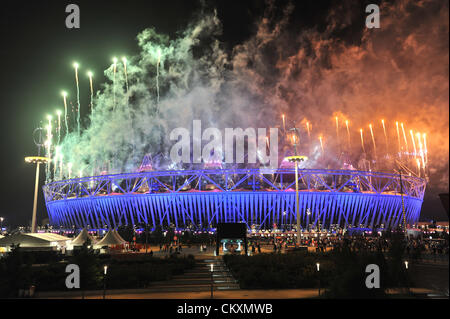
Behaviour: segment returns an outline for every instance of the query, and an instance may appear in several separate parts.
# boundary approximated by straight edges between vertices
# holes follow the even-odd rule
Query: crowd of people
[[[378,236],[374,237],[370,236],[325,236],[321,237],[303,237],[298,245],[295,237],[279,238],[254,238],[250,239],[250,249],[252,254],[261,253],[261,246],[265,246],[267,250],[279,253],[295,249],[300,247],[312,249],[318,252],[323,252],[336,249],[339,250],[346,247],[353,251],[387,252],[393,246],[393,239],[387,236]],[[417,238],[407,238],[403,239],[403,244],[405,248],[405,253],[412,258],[419,258],[423,255],[440,256],[448,256],[449,252],[449,240],[444,238],[434,239],[419,237]]]

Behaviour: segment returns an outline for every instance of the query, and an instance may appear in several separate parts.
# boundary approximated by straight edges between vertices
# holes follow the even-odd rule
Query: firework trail
[[[388,143],[388,139],[387,135],[386,130],[384,119],[381,120],[381,121],[383,129],[385,139],[386,151],[388,154],[389,150]]]
[[[408,131],[410,132],[411,139],[413,144],[414,153],[414,157],[418,156],[417,155],[417,151],[415,142],[414,135],[412,130]]]
[[[81,110],[80,99],[79,82],[78,77],[78,67],[79,67],[78,63],[75,62],[73,65],[75,70],[75,76],[77,92],[77,122],[78,134],[80,134],[80,114]]]
[[[406,136],[404,126],[402,121],[401,125],[403,136],[405,144],[407,154],[408,153],[409,153],[408,143],[407,142],[407,138]]]
[[[65,120],[66,134],[67,135],[69,131],[68,126],[67,120],[68,116],[67,111],[67,99],[66,101],[67,94],[64,90],[62,93],[64,104],[64,113],[65,111],[64,116]]]
[[[63,156],[64,155],[60,154],[59,159],[60,163],[59,161],[59,168],[60,180],[62,180],[63,176]]]
[[[362,149],[365,154],[366,150],[365,152],[364,142],[363,134],[363,130],[362,128],[360,129],[361,143]]]
[[[47,117],[48,121],[48,125],[46,126],[47,132],[47,139],[45,145],[46,143],[47,149],[47,156],[50,160],[51,158],[51,150],[52,140],[51,142],[52,136],[52,129],[51,122],[52,118],[51,115],[48,115]],[[46,180],[47,182],[50,176],[50,169],[51,161],[49,160],[46,164]]]
[[[423,145],[421,139],[421,134],[418,132],[416,135],[418,140],[419,146],[419,152],[422,162],[421,168],[425,169],[425,162],[423,149]]]
[[[91,113],[92,115],[93,109],[93,73],[90,71],[89,70],[87,74],[89,78],[90,88],[90,103]]]
[[[59,145],[55,147],[55,151],[54,164],[54,170],[53,175],[55,180],[56,178],[56,173],[58,165],[58,159],[60,155],[59,156],[60,151],[60,147]]]
[[[369,126],[371,134],[373,144],[374,148],[375,156],[376,154],[376,145],[373,131],[372,124],[369,124]]]
[[[310,135],[310,124],[308,121],[306,124],[307,130],[308,138],[310,141],[311,136]]]
[[[396,128],[398,140],[399,156],[401,156],[401,142],[399,128],[398,122],[396,122]]]
[[[68,177],[70,180],[71,176],[72,168],[72,164],[70,161],[68,164]]]
[[[349,122],[347,119],[345,122],[346,125],[347,135],[348,150],[350,151],[351,147],[350,133],[349,128]]]
[[[125,79],[126,89],[127,95],[129,91],[128,79],[127,70],[127,61],[126,57],[123,57],[122,60],[124,68],[124,73]]]
[[[157,68],[156,84],[157,90],[157,104],[159,105],[160,98],[159,85],[159,70],[161,58],[161,49],[158,49],[158,53]]]
[[[113,110],[115,109],[116,103],[116,78],[117,62],[117,58],[113,58]]]
[[[61,133],[60,135],[61,125],[61,111],[59,110],[56,111],[58,118],[58,144],[57,142],[58,146],[60,143]]]
[[[416,159],[418,170],[418,175],[420,178],[421,173],[420,175],[421,171],[421,167],[420,160],[418,158]]]
[[[324,154],[324,151],[323,140],[322,136],[319,136],[320,145],[321,145],[322,154]]]
[[[266,138],[266,145],[269,150],[270,148],[269,138],[266,136],[265,140]]]
[[[285,116],[283,113],[282,116],[283,128],[284,134],[286,131],[286,125]]]
[[[335,118],[336,124],[336,129],[337,141],[339,149],[340,151],[340,144],[339,129],[339,123],[337,115]]]
[[[424,150],[425,156],[425,163],[428,167],[428,157],[427,152],[428,154],[427,148],[426,137],[426,133],[423,133]]]

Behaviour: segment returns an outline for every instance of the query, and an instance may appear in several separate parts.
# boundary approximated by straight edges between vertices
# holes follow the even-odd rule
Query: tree
[[[14,243],[11,247],[11,252],[5,257],[0,261],[0,296],[8,298],[17,297],[18,289],[28,289],[31,282],[31,265],[25,261],[25,257],[19,245],[14,245]]]
[[[79,249],[74,251],[74,256],[70,259],[70,263],[78,265],[80,269],[80,287],[83,291],[89,289],[95,289],[100,287],[101,285],[102,276],[101,267],[98,255],[92,248],[91,245],[90,240],[87,240]]]

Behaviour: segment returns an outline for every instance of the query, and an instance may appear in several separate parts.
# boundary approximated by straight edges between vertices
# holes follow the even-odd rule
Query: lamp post
[[[402,175],[400,171],[399,177],[400,187],[401,198],[402,206],[403,228],[404,230],[404,234],[406,238],[407,236],[406,219],[405,208],[404,204],[403,189]]]
[[[34,195],[33,210],[31,232],[34,233],[36,232],[36,216],[37,204],[38,192],[39,178],[40,164],[44,164],[49,162],[50,158],[38,156],[33,156],[31,157],[25,157],[25,162],[29,163],[36,164],[36,168],[35,187]]]
[[[298,181],[298,163],[307,160],[307,156],[300,156],[296,155],[294,156],[290,156],[285,158],[290,162],[294,162],[295,164],[295,175],[296,195],[296,207],[297,227],[297,245],[300,246],[301,242],[300,218],[299,203]],[[295,149],[296,151],[296,146]]]
[[[210,266],[211,278],[211,293],[210,298],[213,299],[213,290],[214,286],[212,285],[214,285],[213,276],[214,266],[211,262]]]
[[[407,292],[409,293],[410,291],[409,287],[408,272],[408,267],[409,265],[408,261],[405,261],[404,264],[405,264],[406,274],[406,280]]]
[[[103,284],[103,299],[105,299],[106,295],[106,278],[108,266],[106,265],[104,265],[104,269]]]
[[[318,294],[320,298],[321,283],[320,276],[320,263],[316,263],[317,270],[319,278],[319,283]]]

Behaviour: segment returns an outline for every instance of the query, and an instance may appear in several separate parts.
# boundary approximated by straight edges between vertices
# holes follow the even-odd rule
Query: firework
[[[427,152],[428,154],[427,148],[426,137],[426,133],[423,133],[423,141],[424,147],[425,159],[425,163],[428,167],[428,157]]]
[[[127,61],[126,57],[122,57],[122,60],[124,68],[124,75],[125,77],[126,91],[128,95],[129,88],[128,83],[127,66]]]
[[[113,109],[115,109],[116,103],[116,79],[117,61],[118,61],[116,57],[114,57],[113,60]]]
[[[361,143],[362,149],[365,154],[366,150],[365,152],[364,142],[363,134],[363,130],[361,127],[360,131]]]
[[[386,130],[384,119],[381,120],[381,121],[383,129],[385,139],[386,151],[388,152],[389,149],[388,144],[388,139],[387,135]]]
[[[349,122],[347,119],[345,122],[346,125],[347,135],[348,148],[350,151],[351,147],[350,133],[349,128]]]
[[[70,180],[71,176],[72,168],[72,164],[70,161],[68,164],[68,177]]]
[[[75,62],[73,65],[73,66],[75,70],[75,75],[77,94],[77,122],[78,134],[80,134],[80,107],[81,109],[80,100],[79,82],[78,77],[78,70],[79,64]]]
[[[422,162],[421,168],[425,169],[425,162],[423,149],[423,145],[421,139],[421,134],[418,132],[416,135],[416,136],[418,140],[419,148],[419,154],[421,158]]]
[[[66,131],[66,136],[68,133],[69,132],[67,118],[68,120],[67,105],[67,99],[66,101],[67,94],[64,90],[62,93],[64,104],[64,115]]]
[[[310,134],[310,124],[308,121],[306,124],[307,132],[309,141],[311,137]]]
[[[324,151],[323,140],[322,136],[319,136],[320,145],[321,145],[322,154],[324,154]]]
[[[418,175],[420,178],[421,166],[420,161],[417,157],[416,161],[418,170]]]
[[[60,153],[59,160],[59,168],[60,180],[64,179],[63,178],[63,157],[62,153]]]
[[[271,149],[270,148],[269,138],[266,136],[265,138],[266,140],[266,144],[267,148]]]
[[[54,171],[53,173],[55,179],[56,177],[56,172],[58,165],[57,165],[60,154],[60,147],[59,145],[55,147],[55,151],[54,164]]]
[[[157,68],[156,82],[157,92],[157,102],[159,106],[160,95],[159,90],[159,70],[161,59],[161,49],[158,49],[158,53]]]
[[[414,135],[412,130],[408,131],[410,132],[411,139],[413,144],[414,154],[414,156],[417,156],[417,151],[415,142]]]
[[[369,124],[369,126],[371,134],[373,144],[374,148],[374,151],[376,155],[376,145],[373,131],[372,126],[372,124]]]
[[[336,127],[336,133],[338,144],[338,146],[340,146],[339,131],[339,121],[337,116],[335,117]]]
[[[396,128],[398,140],[398,148],[399,154],[401,157],[401,142],[399,128],[398,122],[396,122]]]
[[[409,153],[408,145],[406,136],[404,126],[402,121],[401,125],[403,136],[405,144],[407,154],[408,153]]]
[[[60,132],[61,128],[61,115],[63,113],[59,110],[56,111],[56,112],[58,119],[58,145],[60,144],[60,140],[61,136]]]
[[[282,114],[283,129],[284,133],[286,130],[286,125],[285,116],[286,115]]]
[[[48,121],[48,125],[46,126],[47,134],[47,139],[45,143],[47,147],[47,157],[50,158],[51,158],[51,154],[52,136],[52,129],[51,122],[52,118],[51,115],[48,115],[47,117]],[[46,172],[47,170],[46,178],[48,179],[50,176],[50,162],[49,160],[46,164]]]
[[[93,111],[93,73],[90,71],[88,71],[87,74],[89,78],[90,88],[90,101],[91,115]]]

